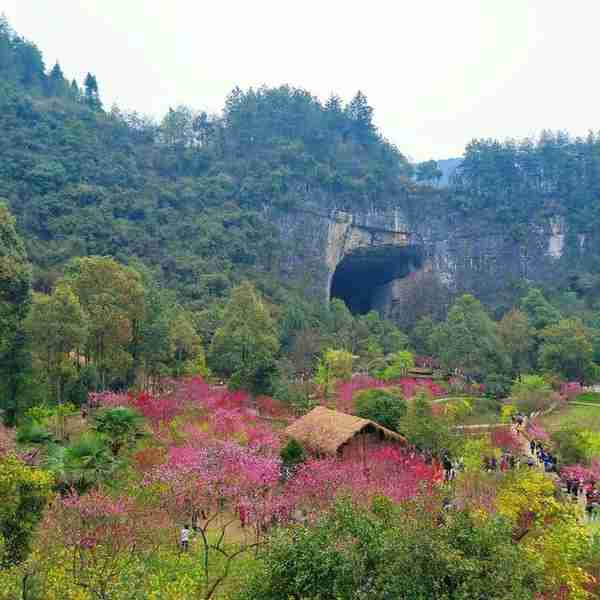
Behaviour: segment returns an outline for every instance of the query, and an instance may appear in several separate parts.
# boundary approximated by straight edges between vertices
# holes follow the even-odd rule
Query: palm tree
[[[73,487],[80,494],[85,492],[102,482],[109,480],[116,470],[118,463],[110,450],[107,439],[103,436],[93,433],[87,433],[66,447],[58,445],[51,447],[44,465],[55,475],[59,489],[64,492]]]
[[[117,455],[123,446],[133,446],[136,440],[143,435],[142,430],[143,420],[140,414],[136,411],[127,407],[118,406],[104,410],[96,416],[94,428],[98,433],[104,435],[108,438],[113,455]]]

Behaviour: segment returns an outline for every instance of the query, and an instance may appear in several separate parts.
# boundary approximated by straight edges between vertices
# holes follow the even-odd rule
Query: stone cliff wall
[[[549,286],[569,275],[574,269],[595,263],[600,253],[600,241],[570,230],[564,218],[556,215],[544,216],[522,226],[518,236],[481,220],[441,211],[415,209],[414,201],[408,208],[400,206],[388,211],[341,211],[333,209],[325,211],[309,203],[301,210],[272,212],[271,218],[280,230],[283,246],[282,272],[285,277],[303,281],[307,292],[314,297],[328,300],[333,275],[344,258],[359,250],[366,253],[375,248],[413,247],[418,249],[422,257],[418,270],[411,266],[404,274],[413,276],[385,282],[373,295],[373,306],[386,313],[394,303],[401,302],[409,287],[419,281],[419,268],[428,270],[454,294],[470,292],[495,309],[510,306],[518,290],[531,283]]]

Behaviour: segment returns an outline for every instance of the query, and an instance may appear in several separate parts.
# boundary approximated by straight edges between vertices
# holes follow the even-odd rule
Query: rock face
[[[500,309],[511,305],[518,290],[531,283],[549,285],[566,276],[574,269],[593,263],[600,254],[599,241],[591,243],[590,236],[569,230],[565,219],[557,215],[543,216],[522,225],[518,234],[480,220],[440,211],[420,209],[417,201],[387,211],[359,210],[350,212],[333,209],[326,211],[308,203],[300,210],[274,212],[270,217],[280,232],[284,248],[281,269],[284,277],[300,282],[313,297],[326,301],[332,296],[341,297],[354,312],[365,312],[372,308],[386,315],[405,298],[411,287],[422,282],[424,273],[428,273],[453,295],[467,292],[472,293],[493,308]]]

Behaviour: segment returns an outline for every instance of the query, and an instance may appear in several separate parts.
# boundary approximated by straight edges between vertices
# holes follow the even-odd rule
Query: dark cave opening
[[[422,257],[418,249],[413,246],[381,246],[376,248],[357,249],[345,256],[337,266],[331,281],[330,298],[338,298],[344,301],[349,310],[354,314],[365,314],[376,308],[375,301],[375,296],[382,286],[393,281],[407,276],[412,271],[420,269],[422,265]]]

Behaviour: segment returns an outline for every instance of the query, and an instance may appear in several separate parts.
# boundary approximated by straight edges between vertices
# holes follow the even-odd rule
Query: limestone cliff
[[[373,308],[387,313],[404,298],[411,285],[418,285],[422,272],[428,272],[452,294],[471,292],[494,309],[509,306],[518,290],[530,282],[550,286],[580,266],[594,261],[600,253],[598,241],[578,232],[570,231],[565,218],[555,214],[537,216],[520,227],[517,233],[491,225],[483,219],[467,218],[456,212],[432,209],[430,205],[419,207],[419,198],[412,198],[388,211],[363,210],[343,211],[333,208],[326,211],[308,202],[300,210],[272,212],[272,220],[280,230],[284,251],[282,270],[285,277],[301,280],[311,295],[326,300],[332,295],[343,297],[358,313]],[[356,300],[349,302],[345,295]]]

